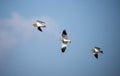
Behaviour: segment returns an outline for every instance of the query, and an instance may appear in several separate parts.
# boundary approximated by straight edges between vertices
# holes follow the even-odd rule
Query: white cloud
[[[46,31],[46,35],[47,34],[51,35],[57,38],[61,35],[59,35],[60,31],[60,26],[56,24],[58,23],[54,22],[56,21],[48,17],[34,18],[30,18],[28,19],[23,17],[17,13],[15,12],[12,13],[10,18],[0,19],[0,50],[4,50],[8,49],[13,48],[19,43],[19,40],[25,42],[26,40],[30,40],[30,38],[36,33],[34,32],[35,28],[31,25],[36,22],[37,19],[44,20],[42,21],[46,22],[46,26],[47,26],[45,30],[42,30],[44,31],[41,33],[45,33],[43,32]],[[38,35],[37,33],[36,35]]]
[[[26,20],[18,14],[14,12],[14,14],[13,12],[10,18],[2,19],[0,19],[0,28],[1,26],[0,31],[0,50],[4,50],[12,48],[16,45],[18,41],[18,37],[21,37],[21,39],[24,35],[24,37],[28,37],[30,34],[30,29],[32,29],[28,26],[32,23],[29,23],[33,20],[28,19],[30,20]]]
[[[16,40],[12,34],[8,32],[7,32],[4,30],[0,30],[0,50],[7,49],[5,48],[9,49],[15,45],[16,45]]]

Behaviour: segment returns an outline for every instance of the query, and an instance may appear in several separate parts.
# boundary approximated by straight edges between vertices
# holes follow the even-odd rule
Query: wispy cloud
[[[13,35],[13,34],[4,30],[0,30],[0,50],[7,49],[9,49],[15,45],[16,45],[16,40]]]
[[[35,28],[31,25],[36,22],[37,19],[39,19],[45,22],[46,22],[46,26],[47,26],[45,30],[43,31],[46,31],[46,34],[49,34],[57,38],[59,37],[60,30],[60,26],[54,21],[56,20],[53,20],[53,19],[49,17],[44,17],[36,18],[32,17],[34,18],[29,18],[29,19],[22,16],[16,12],[14,12],[10,15],[12,16],[9,18],[0,19],[0,50],[5,50],[10,48],[14,48],[19,42],[19,40],[24,42],[24,41],[28,40],[33,36],[31,35],[35,35],[35,31],[34,33]]]
[[[31,28],[28,26],[32,23],[29,23],[33,20],[28,19],[30,20],[27,20],[22,17],[17,13],[14,12],[14,14],[13,12],[10,18],[0,19],[0,28],[1,26],[0,31],[0,50],[4,50],[14,47],[17,43],[18,37],[22,37],[20,38],[24,37],[22,36],[26,37],[31,34],[30,33]]]

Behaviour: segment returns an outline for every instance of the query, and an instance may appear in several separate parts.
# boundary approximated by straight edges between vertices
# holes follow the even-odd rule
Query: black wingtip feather
[[[66,47],[62,47],[64,48],[61,48],[62,53],[64,53],[66,49]]]
[[[98,54],[94,54],[95,58],[98,59]]]
[[[42,32],[42,30],[39,26],[38,29],[38,30]]]
[[[67,33],[65,29],[64,29],[62,34],[67,35]]]
[[[102,53],[103,55],[103,51],[99,51]]]

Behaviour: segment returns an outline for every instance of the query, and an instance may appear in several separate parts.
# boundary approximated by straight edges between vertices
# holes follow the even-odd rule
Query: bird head
[[[34,27],[37,27],[37,24],[33,24]]]

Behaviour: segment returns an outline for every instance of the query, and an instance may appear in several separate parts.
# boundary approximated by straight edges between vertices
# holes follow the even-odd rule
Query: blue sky
[[[18,0],[0,0],[0,76],[119,76],[120,65],[119,53],[120,45],[119,47],[120,41],[120,14],[120,0]],[[72,41],[68,46],[66,50],[63,54],[60,49],[61,47],[61,41],[60,43],[61,34],[64,29],[66,29],[68,36]],[[43,33],[39,31],[31,25],[36,22],[37,18],[45,22],[46,22],[47,29],[43,29]],[[99,58],[98,60],[91,54],[91,49],[96,46],[100,47],[104,52],[104,54],[99,54]]]

